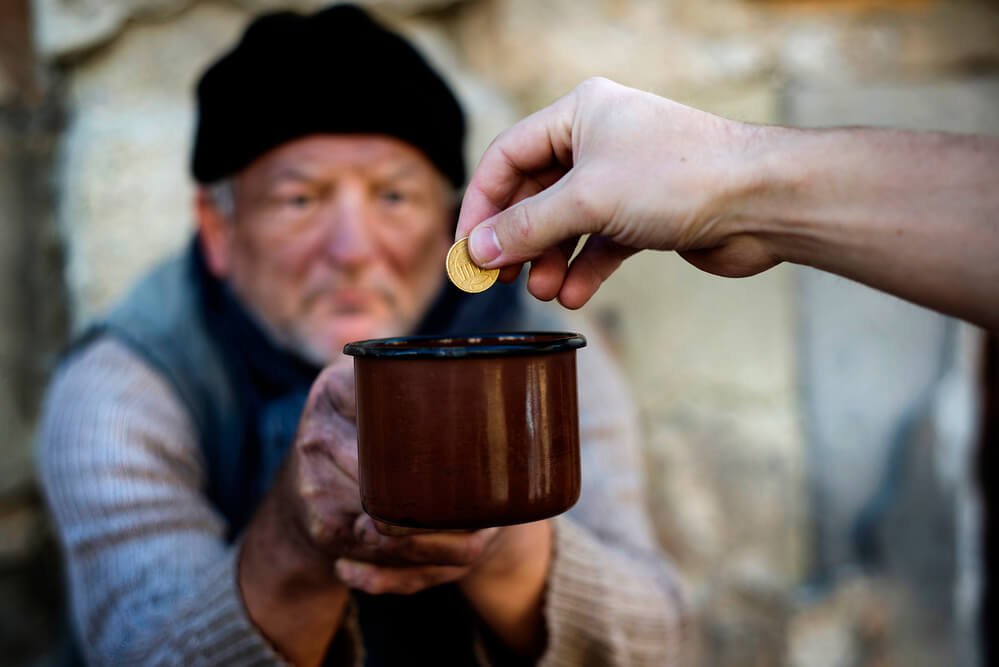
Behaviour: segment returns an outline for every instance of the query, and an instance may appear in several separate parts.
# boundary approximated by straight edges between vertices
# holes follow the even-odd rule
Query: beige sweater
[[[203,494],[206,476],[192,420],[165,380],[121,343],[101,339],[60,369],[50,388],[40,434],[39,461],[41,480],[64,548],[75,632],[89,664],[279,664],[283,662],[248,618],[236,581],[237,546],[225,544],[225,522]],[[578,353],[583,480],[580,502],[566,515],[555,519],[555,550],[544,602],[549,641],[542,665],[679,665],[687,624],[677,580],[655,545],[643,501],[636,417],[622,380],[593,336],[589,347]]]

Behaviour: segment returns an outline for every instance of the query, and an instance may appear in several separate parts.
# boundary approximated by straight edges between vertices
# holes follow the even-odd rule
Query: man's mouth
[[[335,284],[318,287],[310,291],[304,304],[306,312],[326,313],[327,315],[348,317],[362,315],[372,315],[385,308],[392,309],[395,303],[395,295],[388,285],[376,279],[369,279],[364,284],[345,281]]]
[[[331,309],[336,315],[349,315],[358,314],[370,311],[373,305],[378,300],[379,295],[371,290],[357,289],[339,289],[331,293],[328,298]]]

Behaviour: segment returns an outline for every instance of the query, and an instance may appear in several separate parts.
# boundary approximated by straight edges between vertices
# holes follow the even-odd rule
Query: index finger
[[[559,165],[567,169],[572,166],[572,124],[576,103],[570,94],[525,118],[503,132],[487,148],[479,162],[467,187],[461,205],[455,239],[467,237],[474,227],[516,202],[511,201],[525,180],[533,173]]]

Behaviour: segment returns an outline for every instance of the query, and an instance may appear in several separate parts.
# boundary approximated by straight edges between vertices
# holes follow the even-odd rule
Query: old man
[[[404,334],[574,327],[520,299],[521,285],[498,286],[479,296],[462,295],[444,281],[441,263],[454,234],[458,190],[464,181],[462,110],[446,83],[408,43],[355,7],[338,6],[307,16],[286,12],[262,16],[248,27],[239,42],[204,73],[197,87],[198,123],[193,152],[196,234],[186,251],[156,269],[72,347],[50,387],[40,441],[40,473],[65,553],[76,642],[92,664],[503,664],[540,661],[546,664],[670,664],[679,659],[684,619],[675,578],[658,551],[642,503],[635,415],[620,378],[595,336],[579,360],[583,485],[581,502],[565,516],[536,523],[477,531],[384,535],[361,508],[357,486],[352,374],[340,351],[349,341]]]

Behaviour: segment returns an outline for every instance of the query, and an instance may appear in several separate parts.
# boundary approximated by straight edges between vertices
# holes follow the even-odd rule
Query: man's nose
[[[375,250],[372,237],[372,210],[362,193],[347,191],[339,193],[332,204],[329,214],[329,234],[327,244],[327,254],[331,260],[339,265],[351,266],[360,264],[368,260]]]

